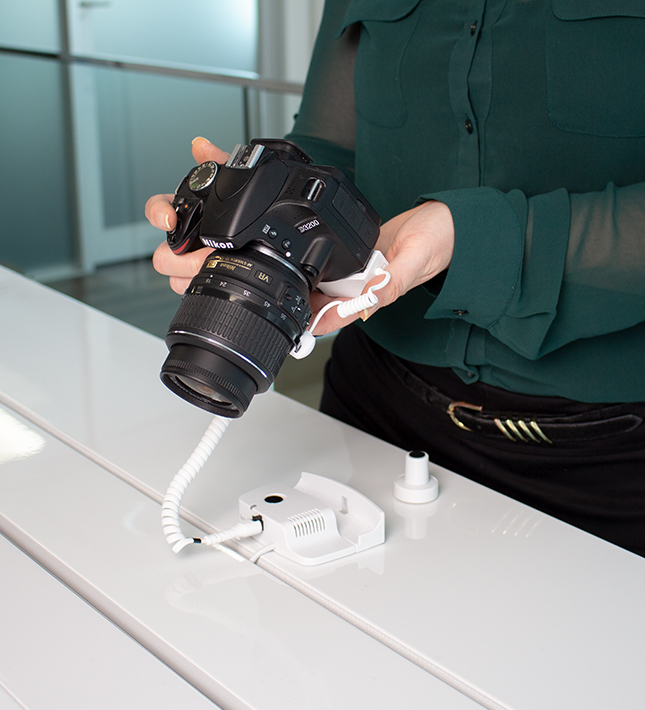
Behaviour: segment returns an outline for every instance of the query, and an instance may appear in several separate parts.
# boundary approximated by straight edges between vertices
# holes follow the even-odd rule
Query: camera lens
[[[184,295],[181,305],[169,328],[166,341],[170,351],[161,371],[161,379],[172,391],[193,404],[213,413],[232,418],[241,416],[247,409],[253,396],[269,388],[288,354],[303,333],[311,316],[308,299],[310,290],[308,283],[302,274],[276,252],[262,244],[252,243],[238,250],[212,252]]]
[[[179,342],[172,346],[161,373],[162,380],[172,391],[188,401],[208,411],[225,416],[238,417],[245,411],[257,389],[253,379],[233,363],[214,352],[194,344],[186,337],[186,343]]]
[[[179,384],[190,390],[194,391],[196,394],[215,401],[226,403],[221,397],[213,388],[206,384],[198,381],[185,375],[177,375],[176,378]]]

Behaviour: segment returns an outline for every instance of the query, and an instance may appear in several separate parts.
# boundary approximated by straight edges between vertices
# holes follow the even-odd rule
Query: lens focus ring
[[[231,349],[256,363],[261,370],[268,370],[274,380],[293,344],[276,326],[253,312],[234,302],[200,294],[186,294],[170,326],[168,335],[171,339],[173,331],[189,331],[206,339],[213,339],[230,344]]]

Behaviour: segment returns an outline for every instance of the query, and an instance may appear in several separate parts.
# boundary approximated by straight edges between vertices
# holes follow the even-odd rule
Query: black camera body
[[[173,204],[177,212],[178,225],[167,237],[172,250],[180,254],[206,245],[219,250],[239,249],[251,241],[264,243],[302,271],[313,288],[321,281],[336,281],[363,268],[375,244],[379,231],[379,217],[349,179],[339,169],[312,165],[310,157],[292,142],[283,140],[253,140],[249,146],[238,146],[224,166],[209,161],[193,169],[178,187]]]
[[[182,303],[169,328],[166,340],[170,352],[161,370],[162,381],[181,397],[204,409],[223,416],[238,417],[246,410],[254,394],[268,390],[289,352],[298,345],[311,317],[308,297],[321,281],[336,281],[362,270],[371,255],[379,233],[379,217],[350,180],[337,168],[313,165],[310,157],[295,144],[285,140],[253,140],[249,146],[237,146],[225,166],[209,161],[191,170],[178,186],[173,203],[177,216],[177,227],[167,235],[170,247],[177,255],[205,246],[214,248],[182,298]]]

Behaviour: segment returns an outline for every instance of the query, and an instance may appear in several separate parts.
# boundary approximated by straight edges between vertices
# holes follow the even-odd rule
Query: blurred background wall
[[[44,282],[91,273],[98,267],[150,256],[161,236],[144,221],[143,208],[147,197],[158,192],[172,192],[192,164],[190,141],[202,134],[226,150],[253,137],[279,137],[290,129],[321,14],[323,0],[1,0],[0,11],[0,262]]]

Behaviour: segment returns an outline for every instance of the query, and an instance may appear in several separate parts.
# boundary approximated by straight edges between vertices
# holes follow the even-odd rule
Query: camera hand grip
[[[199,236],[199,228],[203,211],[202,201],[197,199],[192,199],[177,195],[173,201],[173,206],[177,214],[177,223],[174,230],[167,232],[167,241],[174,254],[181,254],[195,250],[202,246]]]

